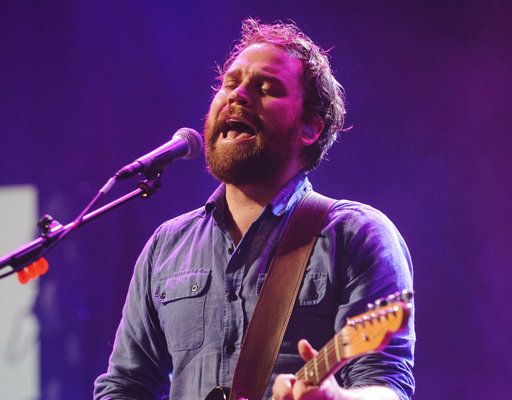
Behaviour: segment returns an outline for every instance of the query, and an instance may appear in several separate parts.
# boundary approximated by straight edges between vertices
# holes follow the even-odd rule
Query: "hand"
[[[298,380],[293,374],[280,374],[276,379],[272,388],[273,394],[272,399],[277,400],[348,400],[347,392],[340,387],[333,376],[329,377],[319,386],[310,385]],[[315,356],[318,352],[311,346],[307,340],[301,339],[298,344],[298,351],[305,363]]]

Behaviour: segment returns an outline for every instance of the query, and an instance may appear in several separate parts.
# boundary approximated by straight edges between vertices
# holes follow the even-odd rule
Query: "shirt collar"
[[[275,216],[279,216],[290,210],[306,192],[312,190],[312,186],[307,177],[304,171],[301,171],[293,178],[287,184],[267,207],[270,208]]]
[[[291,209],[306,192],[312,190],[312,186],[304,171],[300,171],[296,176],[290,180],[287,184],[267,206],[265,211],[270,210],[275,216],[279,216]],[[223,214],[227,206],[225,201],[226,187],[222,182],[212,194],[207,201],[204,208],[204,216],[210,213],[216,208],[219,212]]]
[[[205,205],[205,208],[204,213],[207,214],[211,213],[215,208],[219,206],[224,207],[225,201],[226,187],[224,183],[221,183],[211,195],[207,201]]]

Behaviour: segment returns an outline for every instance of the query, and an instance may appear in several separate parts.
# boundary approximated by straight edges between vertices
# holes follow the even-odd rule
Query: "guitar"
[[[345,326],[319,351],[317,355],[307,362],[295,375],[299,379],[311,385],[320,385],[323,381],[336,372],[349,361],[358,357],[384,349],[391,339],[393,334],[403,329],[406,325],[410,314],[412,291],[403,290],[378,300],[372,304],[368,304],[368,311],[348,319]],[[208,395],[205,400],[229,400],[229,388],[223,387],[216,387]]]

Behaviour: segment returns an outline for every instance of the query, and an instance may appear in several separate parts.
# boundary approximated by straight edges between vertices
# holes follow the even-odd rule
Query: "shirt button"
[[[229,354],[233,354],[235,351],[235,346],[232,344],[228,344],[226,347],[226,352]]]
[[[159,296],[161,300],[165,299],[166,294],[164,290],[163,292],[161,292]]]
[[[198,290],[199,286],[196,284],[195,284],[191,287],[191,290],[192,292],[196,292]]]
[[[232,255],[234,251],[234,248],[233,247],[229,247],[228,250],[228,254]]]
[[[231,293],[228,294],[228,300],[231,301],[236,301],[238,298],[236,294],[231,292]]]

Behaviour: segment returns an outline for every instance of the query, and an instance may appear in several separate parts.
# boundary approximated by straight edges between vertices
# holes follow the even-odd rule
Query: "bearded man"
[[[316,167],[342,128],[345,112],[341,86],[332,74],[327,55],[293,24],[264,25],[250,19],[243,22],[242,39],[233,50],[221,71],[220,82],[208,113],[204,130],[206,158],[209,172],[222,183],[203,207],[168,221],[159,227],[144,249],[136,265],[107,372],[96,380],[95,399],[204,399],[214,386],[230,386],[242,342],[278,241],[295,206],[312,187],[305,174]],[[362,312],[366,303],[398,290],[412,287],[412,267],[408,250],[398,231],[383,214],[367,205],[340,199],[330,210],[309,261],[295,307],[289,322],[266,395],[275,399],[409,399],[415,387],[411,371],[415,336],[411,317],[404,332],[395,336],[384,350],[353,360],[320,386],[309,385],[292,375],[343,326],[346,318]]]

